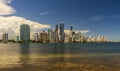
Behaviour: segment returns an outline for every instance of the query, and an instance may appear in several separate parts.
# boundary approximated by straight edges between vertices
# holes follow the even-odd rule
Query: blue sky
[[[109,40],[120,41],[120,31],[119,33],[120,27],[120,0],[13,0],[10,5],[11,6],[16,10],[16,13],[11,15],[23,17],[30,20],[39,22],[51,25],[51,28],[55,29],[54,28],[55,24],[59,24],[60,22],[64,22],[65,24],[65,29],[69,29],[69,26],[72,25],[74,29],[86,30],[90,30],[90,32],[85,34],[88,35],[97,36],[99,34],[107,36]]]

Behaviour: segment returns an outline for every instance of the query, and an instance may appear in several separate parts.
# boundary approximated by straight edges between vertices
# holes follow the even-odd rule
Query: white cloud
[[[17,35],[19,35],[20,31],[19,28],[20,30],[20,25],[23,24],[28,24],[29,25],[31,29],[31,33],[33,33],[38,30],[46,28],[50,28],[50,25],[38,23],[38,22],[31,21],[24,18],[23,17],[13,16],[4,17],[0,16],[0,35],[2,35],[4,33],[8,33],[9,35],[9,37],[13,38],[14,34]]]
[[[80,32],[84,34],[85,33],[87,33],[91,31],[89,30],[72,30],[76,32],[74,33],[76,33]],[[70,34],[70,30],[66,30],[64,31],[66,34]]]
[[[12,7],[7,4],[10,4],[12,0],[0,0],[0,15],[8,15],[13,14],[17,11]]]
[[[6,15],[10,15],[15,13],[16,11],[13,7],[8,5],[9,4],[13,1],[11,0],[0,0],[0,38],[2,38],[2,34],[4,33],[8,33],[9,38],[14,38],[15,35],[19,35],[20,33],[20,25],[23,24],[28,24],[29,25],[31,30],[31,34],[35,32],[36,31],[41,30],[39,29],[50,28],[50,25],[44,24],[43,24],[29,20],[26,19],[22,17],[15,16],[11,16],[3,17]]]
[[[90,20],[94,21],[98,21],[103,19],[105,17],[103,15],[99,15],[99,16],[90,17],[93,19]]]
[[[41,23],[25,19],[26,18],[15,16],[10,16],[4,17],[4,15],[10,15],[15,13],[16,11],[13,7],[8,5],[9,4],[10,4],[12,0],[0,0],[0,38],[2,38],[2,34],[4,33],[8,33],[9,38],[14,38],[15,35],[19,35],[20,33],[20,25],[23,24],[28,24],[30,26],[31,32],[31,37],[37,30],[37,32],[42,29],[49,28],[50,28],[50,25],[45,24],[41,24]],[[40,15],[46,15],[52,12],[42,12],[44,13],[40,13]],[[88,30],[81,30],[81,34],[82,33],[86,33],[90,31]],[[65,30],[65,33],[69,34],[69,30]],[[80,31],[80,30],[73,30],[76,32]]]
[[[52,13],[48,11],[46,12],[42,12],[41,11],[40,16],[48,15],[46,14]]]

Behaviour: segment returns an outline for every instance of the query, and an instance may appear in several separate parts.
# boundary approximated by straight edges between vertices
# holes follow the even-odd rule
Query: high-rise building
[[[58,32],[58,25],[56,25],[55,28],[55,42],[58,42],[59,41]]]
[[[30,40],[30,26],[25,24],[22,24],[20,27],[20,40],[23,42],[29,42]]]
[[[51,37],[51,33],[52,29],[48,29],[48,39],[47,39],[50,43]]]
[[[63,35],[64,33],[64,23],[61,23],[60,26],[60,35]]]
[[[70,38],[68,34],[65,34],[65,38],[64,41],[65,43],[69,43],[69,38]]]
[[[47,42],[47,32],[46,34],[43,30],[42,34],[41,32],[39,36],[40,38],[40,42],[45,43]]]
[[[19,36],[15,36],[15,40],[14,38],[15,42],[17,42],[19,41]]]
[[[55,40],[55,32],[53,30],[49,29],[48,32],[48,41],[50,42],[54,42]]]
[[[55,37],[58,37],[58,25],[56,25],[55,28]]]
[[[96,42],[106,42],[107,41],[105,36],[101,36],[99,34],[96,40]]]
[[[72,25],[71,27],[70,25],[70,37],[73,37],[72,33],[73,29]]]
[[[58,25],[57,26],[56,24],[55,29],[58,33]]]
[[[39,37],[38,33],[35,33],[35,41],[38,42],[39,41]]]
[[[60,40],[59,38],[60,42],[64,42],[64,36],[65,38],[64,29],[64,23],[61,23],[60,26]]]
[[[3,43],[7,43],[8,41],[8,33],[4,33],[3,36]]]

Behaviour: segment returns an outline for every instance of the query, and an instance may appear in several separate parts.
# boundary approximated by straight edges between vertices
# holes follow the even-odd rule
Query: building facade
[[[70,36],[72,39],[73,35],[72,34],[73,28],[74,27],[70,26]]]
[[[60,37],[59,41],[61,42],[64,42],[65,33],[64,32],[64,23],[61,23],[60,26],[60,34],[59,39]]]
[[[8,33],[4,33],[3,36],[3,43],[8,43]]]
[[[55,32],[53,30],[49,29],[48,32],[48,41],[52,43],[55,42]]]
[[[55,26],[55,32],[54,30],[55,36],[55,42],[59,42],[58,30],[58,25]]]
[[[14,38],[15,42],[17,42],[19,41],[19,36],[15,36],[15,40]]]
[[[47,41],[47,33],[43,32],[41,33],[40,33],[39,37],[40,39],[41,44],[42,43],[46,43]]]
[[[35,42],[37,42],[39,41],[39,34],[37,33],[35,33],[35,40],[34,38]]]
[[[25,24],[22,24],[20,27],[20,40],[23,42],[29,42],[30,40],[30,26]]]

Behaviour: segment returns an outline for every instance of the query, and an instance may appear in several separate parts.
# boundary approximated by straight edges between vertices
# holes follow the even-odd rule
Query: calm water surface
[[[72,44],[67,43],[67,44],[62,43],[56,44],[58,43],[43,43],[45,44],[38,43],[22,44],[16,43],[12,43],[4,44],[0,43],[0,71],[120,71],[120,43],[70,43]]]

